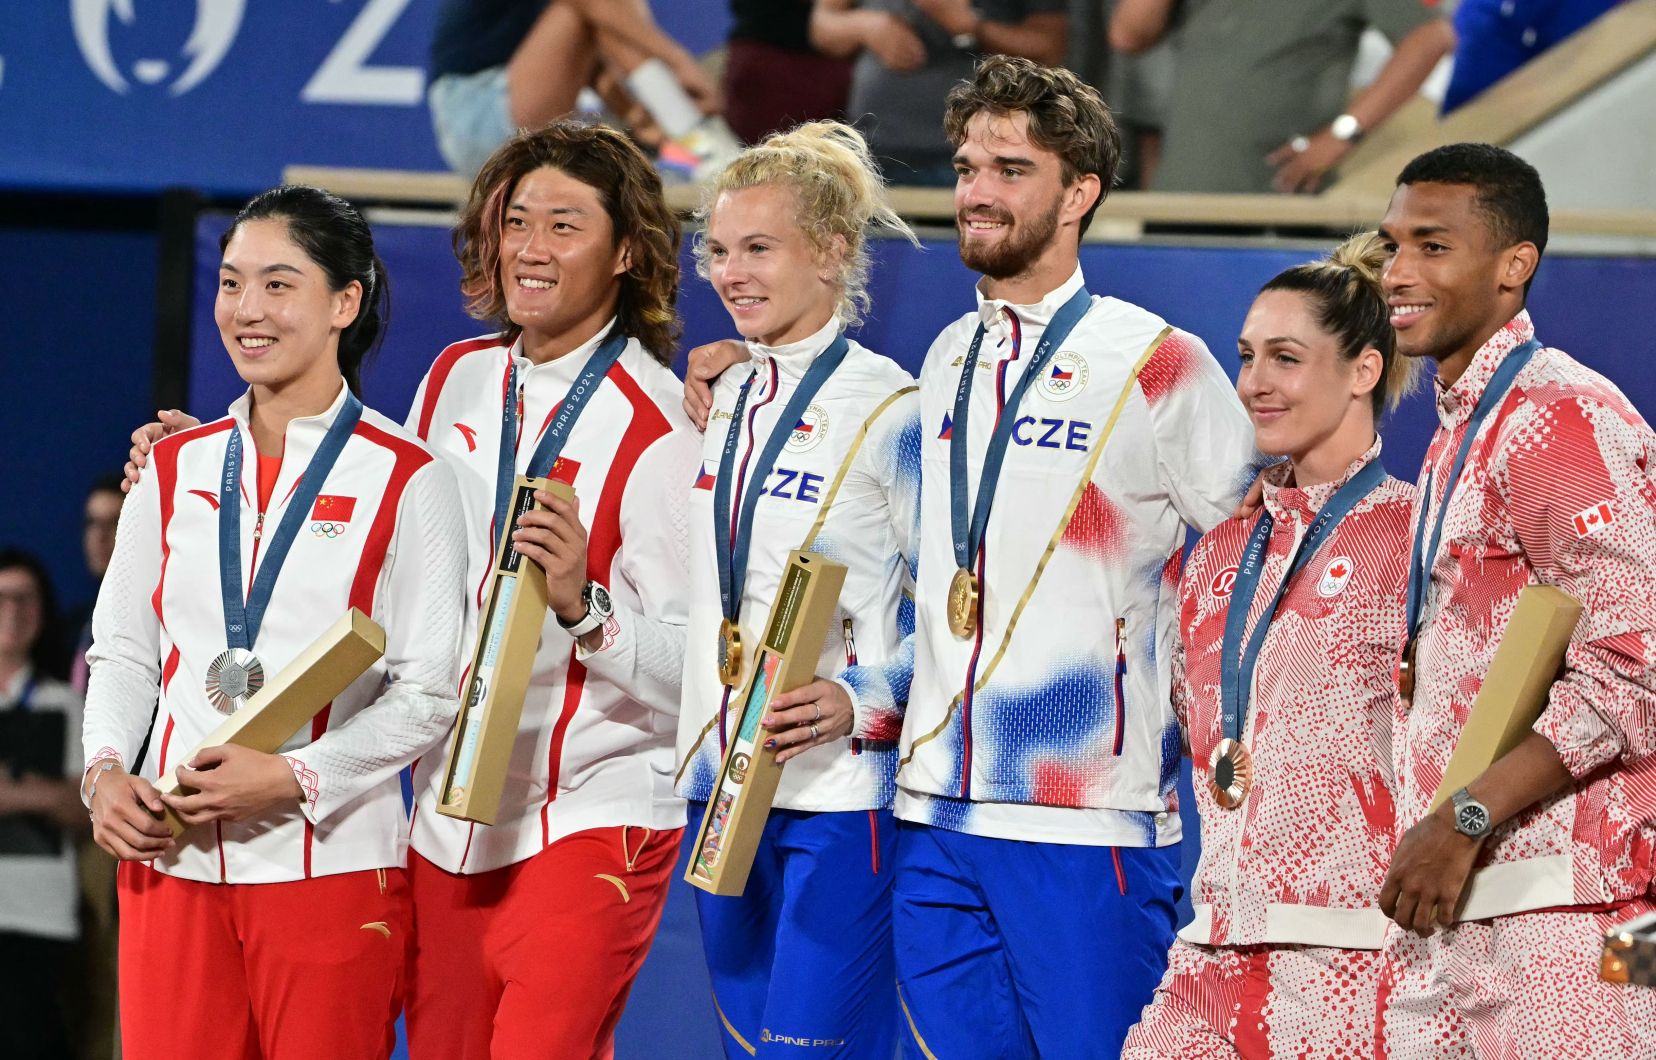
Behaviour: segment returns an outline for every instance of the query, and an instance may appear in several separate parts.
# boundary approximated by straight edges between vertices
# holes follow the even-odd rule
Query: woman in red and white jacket
[[[447,734],[457,710],[454,650],[463,618],[464,531],[453,471],[398,425],[360,404],[357,369],[382,329],[387,280],[365,221],[344,201],[312,187],[281,187],[257,196],[240,212],[223,240],[215,318],[235,369],[251,387],[225,418],[174,434],[154,445],[150,467],[124,504],[113,559],[95,608],[84,736],[87,768],[82,784],[98,844],[125,862],[120,876],[122,1028],[125,1056],[382,1057],[391,1054],[413,933],[404,867],[408,832],[397,773]],[[233,746],[191,750],[353,606],[386,630],[385,655],[273,755]],[[156,785],[175,770],[188,796],[160,796]],[[188,826],[175,841],[158,817],[165,806]]]
[[[1402,634],[1412,487],[1385,474],[1375,424],[1385,404],[1409,389],[1411,361],[1397,354],[1379,279],[1384,260],[1378,240],[1367,234],[1350,240],[1326,260],[1289,269],[1266,284],[1250,310],[1241,334],[1238,389],[1262,452],[1288,458],[1264,473],[1264,509],[1216,527],[1199,541],[1182,578],[1173,699],[1195,767],[1202,853],[1193,884],[1195,917],[1173,944],[1165,977],[1124,1046],[1124,1057],[1372,1055],[1384,919],[1377,902],[1395,835],[1390,740],[1397,644]]]

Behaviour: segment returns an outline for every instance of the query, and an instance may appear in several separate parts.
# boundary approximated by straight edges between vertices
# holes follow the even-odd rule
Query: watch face
[[[612,600],[606,588],[593,582],[589,588],[589,607],[593,611],[606,616],[612,612]]]
[[[1456,812],[1458,830],[1470,836],[1480,836],[1489,829],[1489,818],[1487,810],[1483,806],[1476,804],[1467,804],[1459,807]]]

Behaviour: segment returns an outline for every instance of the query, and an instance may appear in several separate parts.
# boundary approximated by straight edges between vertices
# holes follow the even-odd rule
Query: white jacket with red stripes
[[[453,472],[396,424],[368,408],[346,444],[286,559],[253,648],[269,679],[354,605],[386,629],[386,655],[283,747],[308,797],[240,821],[186,829],[176,849],[152,864],[163,873],[205,882],[270,883],[404,864],[408,834],[397,772],[446,737],[457,710],[453,647],[463,615],[463,532]],[[115,756],[127,769],[152,780],[175,768],[224,718],[206,698],[204,673],[226,644],[219,564],[219,485],[230,430],[243,434],[241,549],[244,594],[259,564],[257,462],[248,424],[250,397],[243,395],[223,418],[158,441],[148,469],[123,506],[113,558],[96,604],[83,736],[87,762]],[[265,529],[274,534],[301,475],[346,400],[344,388],[326,413],[291,420]],[[135,761],[148,733],[148,752]]]
[[[544,627],[499,814],[494,826],[473,825],[435,813],[443,754],[427,755],[415,769],[417,804],[411,830],[415,851],[447,871],[474,874],[522,862],[564,836],[596,827],[631,826],[667,831],[685,824],[685,804],[673,792],[674,750],[683,662],[687,588],[686,500],[701,441],[681,409],[682,383],[635,340],[630,341],[572,429],[562,453],[587,534],[588,577],[608,587],[616,607],[598,652],[583,653],[549,610]],[[491,533],[509,357],[517,360],[521,413],[513,469],[522,474],[555,409],[610,329],[606,325],[592,340],[562,357],[537,366],[523,357],[521,346],[491,335],[451,345],[440,355],[419,387],[407,424],[457,472],[466,525],[466,631],[458,647],[459,667],[468,664],[492,554]]]

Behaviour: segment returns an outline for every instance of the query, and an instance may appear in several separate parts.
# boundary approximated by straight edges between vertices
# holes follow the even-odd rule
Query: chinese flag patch
[[[356,498],[336,495],[319,495],[315,501],[311,515],[312,520],[341,523],[350,521],[352,517]]]
[[[557,481],[573,486],[577,474],[581,465],[579,461],[560,456],[556,460],[552,469],[547,477],[553,481]]]
[[[1616,520],[1613,510],[1609,502],[1601,502],[1574,515],[1573,522],[1578,537],[1586,537],[1597,533],[1612,524]]]

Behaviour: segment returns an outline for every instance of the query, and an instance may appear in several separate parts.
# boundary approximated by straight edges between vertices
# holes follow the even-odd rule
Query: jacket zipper
[[[1115,639],[1116,654],[1114,680],[1115,708],[1115,730],[1112,754],[1118,757],[1122,754],[1125,730],[1125,699],[1124,680],[1127,672],[1125,650],[1126,619],[1119,616],[1116,620]]]

